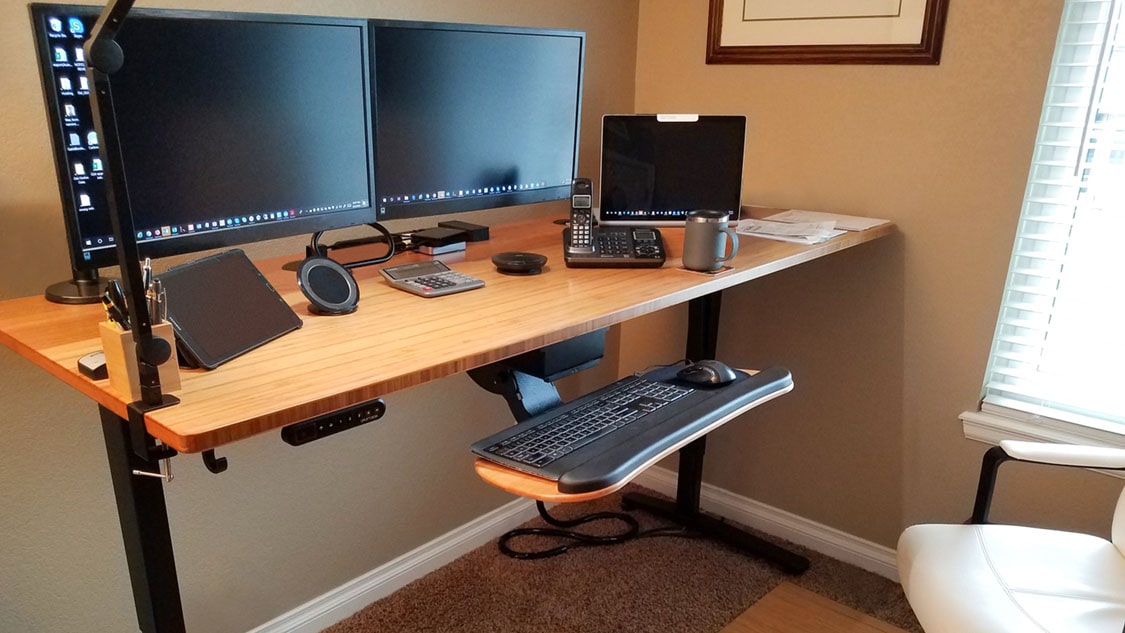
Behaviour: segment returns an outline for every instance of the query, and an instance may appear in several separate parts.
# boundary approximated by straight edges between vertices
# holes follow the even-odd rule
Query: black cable
[[[387,244],[387,251],[382,255],[374,258],[341,264],[346,269],[350,269],[383,263],[391,259],[396,252],[394,236],[381,224],[376,222],[367,224],[380,233],[380,241]],[[311,235],[310,245],[306,249],[308,256],[328,257],[329,247],[324,246],[319,243],[321,237],[326,231],[317,231]]]
[[[413,234],[426,229],[416,229],[395,233],[384,232],[383,228],[380,235],[341,240],[327,245],[318,243],[320,236],[324,231],[314,234],[313,245],[306,249],[310,256],[314,254],[326,257],[328,252],[360,246],[381,243],[393,245],[395,254],[418,249],[416,244],[412,244],[411,238]]]
[[[570,520],[559,519],[550,515],[542,501],[537,501],[536,505],[540,516],[554,528],[516,528],[502,535],[498,541],[498,547],[504,555],[518,559],[540,559],[560,555],[575,547],[615,545],[640,538],[668,536],[695,537],[683,527],[674,525],[661,527],[641,532],[637,520],[631,515],[621,512],[598,512]],[[549,549],[529,552],[517,551],[509,546],[509,540],[524,536],[544,536],[561,538],[573,541]],[[592,535],[561,528],[571,528],[598,520],[618,520],[627,526],[625,530],[617,534],[602,536]]]

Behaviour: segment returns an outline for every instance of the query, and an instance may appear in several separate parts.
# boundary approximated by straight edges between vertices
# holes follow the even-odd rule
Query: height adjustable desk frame
[[[140,630],[146,633],[184,633],[185,626],[162,479],[133,473],[158,474],[160,458],[179,453],[201,453],[211,458],[218,447],[450,375],[465,372],[682,303],[689,303],[688,357],[715,357],[721,291],[765,275],[891,234],[891,224],[809,246],[745,238],[730,272],[711,276],[680,270],[681,229],[665,229],[669,261],[660,269],[565,269],[559,228],[544,219],[493,228],[491,241],[470,244],[468,250],[448,261],[455,269],[486,280],[485,289],[428,300],[386,286],[376,269],[355,271],[364,299],[356,313],[343,317],[306,317],[304,327],[212,371],[183,371],[179,405],[145,412],[143,433],[129,423],[128,404],[105,380],[93,381],[77,373],[77,358],[101,348],[96,323],[104,317],[99,306],[49,304],[42,296],[0,301],[0,341],[99,404],[106,453],[117,504]],[[704,441],[697,440],[681,451],[679,488],[675,505],[663,508],[680,519],[698,518]],[[490,261],[492,254],[507,251],[535,251],[556,263],[534,278],[498,275]],[[282,268],[291,258],[277,258],[257,265],[285,300],[304,316],[306,303],[291,272]],[[383,328],[388,314],[411,314],[424,307],[426,320],[404,320],[389,337]],[[405,353],[416,340],[445,336],[452,342],[418,355]],[[249,401],[238,396],[249,390],[270,396]],[[661,509],[641,497],[629,496],[629,503]],[[426,259],[419,254],[403,254],[403,261]]]
[[[627,493],[622,500],[624,509],[639,508],[695,530],[707,536],[724,542],[740,550],[768,561],[791,573],[801,574],[809,567],[809,561],[803,557],[704,513],[700,509],[704,459],[706,448],[706,434],[679,450],[676,500],[672,502],[639,493]],[[718,328],[721,305],[721,291],[717,291],[689,301],[686,358],[692,361],[716,358],[718,338]]]
[[[531,354],[527,354],[472,370],[468,374],[482,387],[505,398],[518,424],[564,403],[553,383],[558,378],[591,366],[600,360],[604,347],[604,330],[557,344]],[[639,493],[627,493],[621,501],[625,510],[639,508],[689,528],[774,564],[790,573],[799,574],[808,569],[809,561],[803,557],[703,513],[700,507],[706,438],[704,434],[680,448],[676,498],[674,502]],[[721,306],[721,290],[688,301],[688,328],[685,358],[690,361],[717,358],[718,324]],[[551,375],[554,368],[546,367],[555,356],[580,364]],[[538,498],[530,489],[522,491],[502,485],[501,487],[517,494]],[[527,372],[525,358],[532,355],[534,368]],[[585,500],[598,493],[575,495],[575,500]],[[480,473],[490,483],[492,468]],[[623,482],[604,490],[604,495],[616,490]],[[525,476],[512,470],[507,479]],[[566,495],[561,493],[552,500],[566,500]]]

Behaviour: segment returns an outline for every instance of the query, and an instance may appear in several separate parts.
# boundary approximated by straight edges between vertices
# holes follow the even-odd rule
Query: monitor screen
[[[682,224],[690,211],[705,209],[725,211],[737,219],[740,209],[746,117],[741,115],[606,115],[603,119],[599,218],[604,224],[623,223]]]
[[[372,20],[375,61],[377,183],[379,219],[407,218],[568,198],[571,181],[576,174],[584,45],[584,33],[571,31]]]
[[[124,52],[125,64],[110,80],[128,192],[141,255],[158,257],[374,221],[374,154],[371,140],[370,51],[365,20],[150,10],[133,10],[116,37]],[[105,267],[117,260],[104,187],[104,171],[90,107],[83,44],[98,17],[99,7],[34,4],[31,9],[74,269]]]

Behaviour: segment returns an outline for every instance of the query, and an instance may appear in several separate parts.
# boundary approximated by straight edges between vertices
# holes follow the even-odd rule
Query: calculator
[[[380,272],[392,286],[423,297],[435,297],[483,287],[485,282],[480,279],[454,271],[438,260],[407,264],[382,268]]]

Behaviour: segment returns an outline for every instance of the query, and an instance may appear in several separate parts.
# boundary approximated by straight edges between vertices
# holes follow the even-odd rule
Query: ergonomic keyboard
[[[618,430],[669,404],[690,393],[693,389],[651,381],[639,377],[631,376],[612,384],[610,389],[598,392],[596,399],[554,416],[517,434],[495,443],[483,450],[489,454],[506,458],[534,468],[541,468],[601,437]]]
[[[778,367],[764,370],[752,376],[740,371],[735,381],[722,387],[708,388],[695,386],[675,379],[681,365],[652,371],[641,377],[629,376],[574,401],[557,407],[475,443],[470,450],[482,458],[513,469],[558,482],[559,492],[578,493],[602,489],[627,479],[686,441],[707,432],[717,424],[756,403],[786,392],[793,386],[790,372]]]

